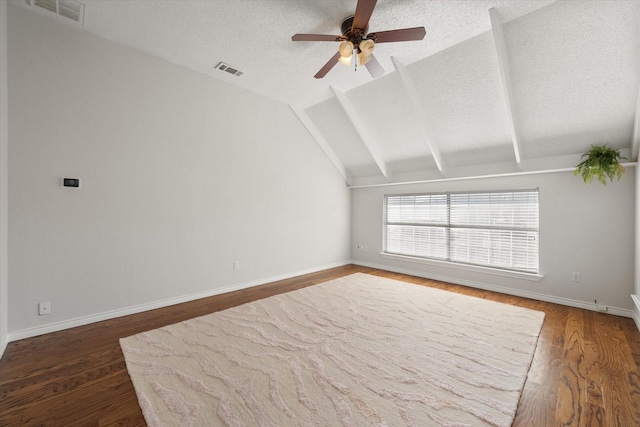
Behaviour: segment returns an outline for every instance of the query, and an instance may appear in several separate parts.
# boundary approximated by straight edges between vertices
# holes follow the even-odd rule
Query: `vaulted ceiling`
[[[573,167],[592,144],[609,143],[635,162],[640,141],[640,2],[633,0],[600,1],[420,0],[379,0],[369,24],[370,32],[424,25],[427,34],[424,40],[376,45],[375,55],[387,73],[374,80],[363,66],[355,70],[338,64],[321,80],[312,77],[338,49],[335,42],[291,42],[293,33],[340,34],[340,22],[355,11],[357,0],[341,1],[317,0],[113,1],[85,0],[84,30],[288,104],[351,186],[554,169]],[[239,78],[214,68],[221,60],[244,72]],[[25,6],[29,0],[12,0]]]

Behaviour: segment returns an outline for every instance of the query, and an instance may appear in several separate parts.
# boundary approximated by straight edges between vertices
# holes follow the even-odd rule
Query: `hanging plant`
[[[594,177],[603,184],[607,185],[607,176],[612,182],[615,176],[619,180],[626,169],[619,163],[619,160],[628,160],[620,155],[620,150],[612,149],[605,144],[600,146],[594,146],[593,144],[591,149],[581,156],[586,159],[579,163],[574,171],[574,175],[582,174],[581,175],[585,183],[591,183]]]

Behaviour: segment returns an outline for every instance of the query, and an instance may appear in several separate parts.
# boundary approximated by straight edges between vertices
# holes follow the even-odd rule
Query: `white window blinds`
[[[455,193],[408,195],[390,195],[385,197],[385,253],[437,259],[528,272],[538,273],[538,190],[476,193]]]

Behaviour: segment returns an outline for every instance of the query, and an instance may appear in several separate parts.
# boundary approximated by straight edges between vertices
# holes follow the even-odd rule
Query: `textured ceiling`
[[[532,170],[574,164],[591,145],[605,142],[628,153],[637,153],[638,92],[640,79],[640,2],[635,0],[599,1],[379,0],[370,22],[370,32],[424,25],[427,34],[423,41],[380,44],[374,52],[387,74],[374,80],[364,67],[355,71],[338,63],[324,79],[314,80],[313,76],[336,51],[336,42],[291,42],[294,33],[338,34],[341,20],[355,11],[356,1],[307,0],[121,1],[86,0],[84,29],[105,38],[132,47],[292,106],[295,112],[351,185]],[[244,74],[238,78],[213,68],[220,60],[240,69]],[[11,0],[24,6],[27,0]]]

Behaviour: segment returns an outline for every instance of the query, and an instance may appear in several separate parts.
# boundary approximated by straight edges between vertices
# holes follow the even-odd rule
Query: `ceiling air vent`
[[[237,76],[241,76],[244,72],[240,71],[234,67],[230,66],[231,65],[221,62],[215,67],[215,68]]]
[[[28,0],[30,5],[34,7],[57,15],[64,18],[72,20],[83,25],[85,5],[72,0]]]

